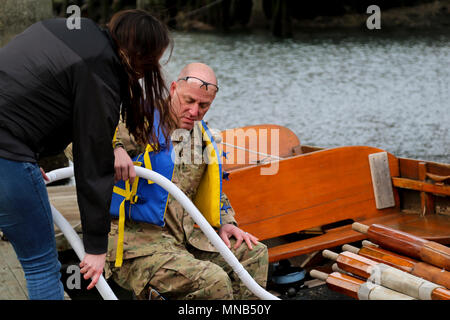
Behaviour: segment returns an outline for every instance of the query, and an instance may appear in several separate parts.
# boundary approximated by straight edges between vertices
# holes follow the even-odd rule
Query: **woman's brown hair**
[[[155,109],[159,114],[159,128],[164,136],[166,142],[169,141],[169,136],[176,124],[170,106],[169,91],[163,78],[159,61],[165,50],[170,47],[172,52],[173,44],[166,26],[160,21],[144,10],[134,9],[121,11],[114,15],[108,25],[111,35],[118,47],[118,54],[120,58],[128,76],[128,87],[123,97],[121,114],[127,128],[138,143],[145,145],[149,143],[159,148],[157,129],[153,126],[155,114]],[[138,79],[143,78],[143,85],[145,89],[145,100],[143,89]]]

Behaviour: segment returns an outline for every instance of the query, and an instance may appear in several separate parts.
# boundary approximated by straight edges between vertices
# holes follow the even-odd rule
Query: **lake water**
[[[271,123],[286,126],[296,133],[302,143],[326,148],[349,145],[367,145],[381,148],[397,156],[450,163],[450,33],[440,32],[404,33],[371,32],[359,33],[347,32],[321,32],[297,33],[294,39],[277,40],[264,33],[240,34],[174,33],[175,46],[172,58],[165,67],[168,80],[174,79],[186,63],[197,61],[205,62],[214,68],[218,77],[220,90],[212,107],[206,117],[212,127],[223,130],[229,128],[265,123]]]

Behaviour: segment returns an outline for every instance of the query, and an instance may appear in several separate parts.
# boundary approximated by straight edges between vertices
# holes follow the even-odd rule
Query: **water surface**
[[[277,40],[265,34],[240,34],[174,33],[175,46],[172,58],[165,67],[168,79],[174,79],[186,63],[197,61],[205,62],[214,68],[219,79],[220,91],[212,107],[206,116],[211,126],[223,130],[229,128],[265,123],[273,123],[288,127],[298,135],[302,143],[329,148],[348,145],[368,145],[384,149],[398,156],[450,163],[450,34],[443,32],[388,33],[306,32],[288,40]]]

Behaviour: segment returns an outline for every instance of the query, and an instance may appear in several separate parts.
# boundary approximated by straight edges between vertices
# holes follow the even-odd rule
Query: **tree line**
[[[435,1],[433,0],[324,0],[307,1],[285,0],[133,0],[53,0],[55,15],[65,16],[67,6],[74,4],[79,5],[82,9],[82,14],[100,23],[105,23],[116,12],[123,9],[140,8],[148,10],[162,19],[173,29],[182,29],[185,22],[193,20],[201,22],[217,30],[227,31],[235,27],[244,28],[250,28],[258,24],[266,26],[276,36],[286,37],[292,35],[292,23],[297,20],[312,19],[318,16],[338,16],[350,13],[364,14],[370,5],[375,4],[382,8],[382,10],[397,7],[405,7]]]

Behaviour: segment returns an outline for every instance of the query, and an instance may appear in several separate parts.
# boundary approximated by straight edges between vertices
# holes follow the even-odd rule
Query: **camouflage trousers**
[[[113,279],[120,285],[126,289],[133,290],[136,296],[141,299],[148,299],[149,289],[155,289],[164,297],[168,299],[181,300],[197,299],[202,300],[228,300],[237,299],[241,300],[258,299],[246,287],[219,253],[202,251],[192,247],[187,248],[179,246],[179,250],[171,251],[171,259],[155,270],[155,262],[159,259],[157,254],[124,260],[122,268],[112,268]],[[253,250],[249,250],[244,242],[237,250],[231,249],[243,266],[259,285],[265,288],[268,274],[268,256],[267,247],[261,243],[253,246]],[[231,239],[232,249],[234,244],[234,239]]]

